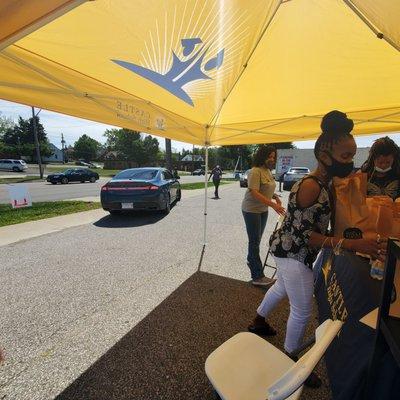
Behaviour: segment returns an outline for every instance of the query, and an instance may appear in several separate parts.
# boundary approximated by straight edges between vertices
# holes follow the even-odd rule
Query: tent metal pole
[[[204,215],[203,236],[203,245],[199,262],[197,271],[200,272],[207,242],[207,200],[208,178],[208,145],[206,145],[205,148],[205,173],[204,178],[205,176],[204,207]]]
[[[205,150],[205,187],[204,208],[204,224],[203,241],[203,245],[206,246],[207,242],[207,204],[208,176],[208,145],[206,145]]]

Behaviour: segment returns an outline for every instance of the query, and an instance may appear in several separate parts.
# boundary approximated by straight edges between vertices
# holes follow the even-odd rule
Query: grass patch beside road
[[[32,207],[29,207],[17,209],[12,209],[10,204],[0,204],[0,227],[48,218],[63,215],[75,213],[77,212],[88,211],[101,208],[101,204],[97,202],[69,201],[56,201],[54,202],[41,202],[33,203]]]
[[[185,183],[180,185],[182,190],[187,190],[204,189],[205,187],[205,186],[204,182],[196,182],[194,183]],[[229,184],[233,182],[229,181],[221,180],[220,185]],[[212,187],[213,188],[214,186],[212,182],[209,182],[208,187]]]
[[[0,184],[10,184],[19,183],[30,182],[40,180],[40,177],[36,176],[27,176],[29,177],[20,178],[16,177],[8,178],[0,178]]]

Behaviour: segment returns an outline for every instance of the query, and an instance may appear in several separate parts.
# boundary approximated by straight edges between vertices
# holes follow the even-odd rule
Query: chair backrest
[[[332,321],[331,319],[327,319],[315,331],[316,341],[309,351],[302,356],[286,373],[268,388],[268,400],[279,400],[286,399],[300,387],[311,373],[324,354],[328,347],[340,330],[343,324],[343,322],[339,320]]]

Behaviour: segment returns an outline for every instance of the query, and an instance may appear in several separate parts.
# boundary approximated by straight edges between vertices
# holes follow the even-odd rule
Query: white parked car
[[[24,160],[6,159],[0,159],[0,170],[5,170],[17,172],[21,172],[27,169],[28,167],[25,161]]]
[[[310,172],[309,168],[305,167],[292,167],[284,174],[283,183],[283,189],[286,190],[291,190],[294,184],[305,176],[309,174]]]

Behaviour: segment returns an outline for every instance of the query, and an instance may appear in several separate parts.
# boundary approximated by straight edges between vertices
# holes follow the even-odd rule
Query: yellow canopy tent
[[[0,98],[109,124],[134,129],[177,140],[205,146],[291,141],[315,138],[319,134],[320,116],[332,109],[344,110],[356,123],[354,134],[400,131],[400,2],[392,0],[76,0],[1,0],[0,8]]]
[[[289,141],[315,138],[319,132],[320,116],[331,109],[344,110],[356,121],[355,134],[396,131],[400,128],[400,24],[400,2],[389,0],[152,0],[45,0],[2,0],[0,6],[0,98],[114,125],[140,130],[156,135],[200,145],[224,145]]]

